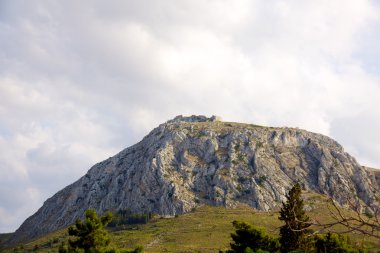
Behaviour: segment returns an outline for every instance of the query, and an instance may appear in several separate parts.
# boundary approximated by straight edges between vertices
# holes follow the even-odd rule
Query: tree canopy
[[[80,251],[82,250],[86,253],[97,253],[104,252],[106,248],[109,244],[111,240],[109,235],[105,227],[112,219],[112,214],[108,213],[104,215],[99,218],[96,213],[97,212],[93,209],[86,210],[84,222],[79,219],[78,218],[74,226],[69,227],[68,231],[69,235],[75,237],[74,239],[70,239],[69,242],[70,247],[75,251]]]
[[[231,236],[233,240],[233,243],[231,243],[231,250],[228,250],[227,253],[237,253],[260,252],[278,252],[280,248],[280,244],[279,244],[278,240],[266,234],[265,229],[252,226],[244,222],[233,221],[233,225],[236,229],[235,233],[232,233]]]

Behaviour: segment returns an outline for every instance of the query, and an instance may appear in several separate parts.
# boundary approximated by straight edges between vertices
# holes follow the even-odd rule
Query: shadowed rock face
[[[32,216],[27,219],[16,232],[10,242],[13,243],[31,239],[46,233],[71,224],[89,208],[95,208],[99,214],[108,210],[129,209],[137,213],[150,212],[166,215],[172,215],[184,213],[199,205],[206,204],[232,207],[239,203],[245,203],[260,210],[270,210],[279,208],[285,199],[285,195],[295,182],[300,182],[306,190],[327,194],[343,205],[358,198],[368,204],[374,204],[374,191],[379,188],[379,176],[375,171],[361,167],[352,156],[346,153],[338,143],[328,137],[298,129],[264,127],[245,124],[221,122],[215,117],[194,116],[186,117],[179,116],[154,129],[142,141],[110,158],[93,166],[82,178],[57,193],[45,202],[43,206]]]

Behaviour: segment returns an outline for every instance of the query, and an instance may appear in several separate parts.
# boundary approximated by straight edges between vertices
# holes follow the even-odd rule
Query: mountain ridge
[[[358,199],[369,205],[375,204],[374,191],[379,188],[379,176],[374,171],[360,166],[354,158],[345,152],[342,146],[334,140],[326,136],[295,128],[266,127],[241,123],[223,122],[217,117],[193,116],[188,117],[178,116],[158,126],[139,142],[123,150],[114,156],[94,165],[83,177],[63,189],[47,200],[39,210],[25,221],[15,233],[9,242],[13,243],[31,239],[73,223],[77,218],[82,217],[85,210],[93,207],[100,213],[110,210],[129,209],[134,212],[152,212],[164,215],[174,215],[184,213],[201,204],[218,205],[233,207],[240,203],[247,204],[259,210],[269,210],[278,209],[287,191],[294,182],[300,182],[305,189],[328,195],[343,205],[347,205],[352,201]]]

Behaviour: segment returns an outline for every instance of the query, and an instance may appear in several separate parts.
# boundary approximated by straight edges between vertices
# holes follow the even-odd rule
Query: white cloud
[[[0,231],[4,232],[8,231],[8,232],[17,227],[24,218],[30,216],[30,213],[37,211],[39,207],[41,202],[45,200],[46,196],[42,196],[39,190],[35,188],[25,186],[21,187],[13,185],[7,185],[9,186],[0,185],[0,191],[9,193],[6,196],[2,194],[1,199],[4,206],[0,206]]]
[[[0,211],[6,218],[0,220],[0,232],[14,229],[46,198],[84,174],[91,165],[136,142],[155,126],[179,114],[216,114],[229,121],[241,121],[267,125],[296,126],[329,135],[337,139],[364,164],[380,167],[380,143],[377,99],[380,93],[378,65],[376,55],[380,55],[379,40],[379,5],[372,1],[309,1],[282,0],[270,1],[147,1],[44,1],[24,2],[14,0],[0,2],[0,183],[3,193],[13,188],[20,198],[10,199],[0,194]],[[22,192],[33,195],[27,202]]]

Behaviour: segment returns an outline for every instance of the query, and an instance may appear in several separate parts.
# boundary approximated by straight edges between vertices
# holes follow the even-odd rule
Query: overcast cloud
[[[337,140],[364,165],[380,168],[380,19],[379,1],[355,0],[325,0],[315,1],[281,0],[261,1],[257,0],[209,1],[186,0],[166,1],[161,0],[115,1],[0,0],[0,232],[13,231],[49,197],[84,174],[92,165],[135,143],[157,125],[180,114],[220,115],[224,120],[275,126],[298,127],[328,135]]]

